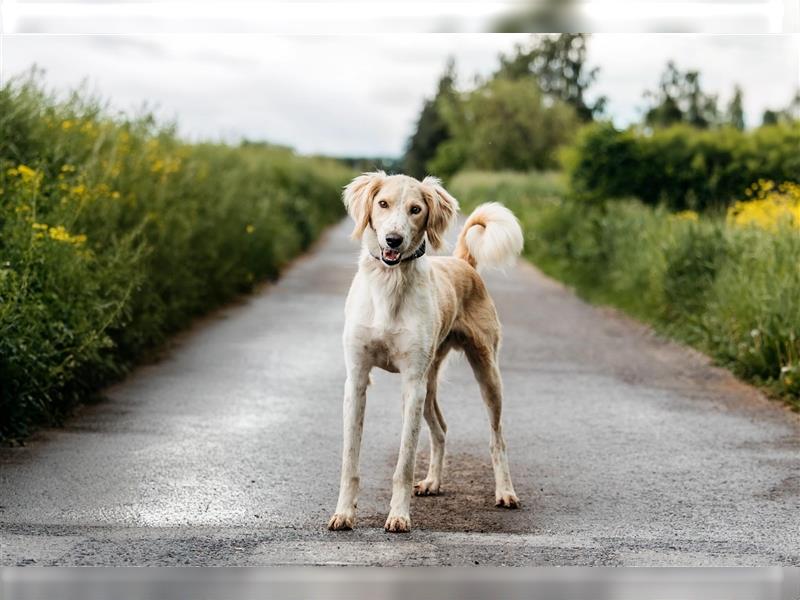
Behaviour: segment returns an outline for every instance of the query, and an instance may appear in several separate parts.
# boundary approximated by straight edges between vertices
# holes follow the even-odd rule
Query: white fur
[[[518,220],[510,210],[501,204],[494,202],[479,205],[470,215],[467,222],[479,221],[465,231],[465,242],[470,254],[474,257],[478,268],[502,268],[510,266],[521,252],[523,247],[523,234]],[[480,221],[486,224],[481,226]]]

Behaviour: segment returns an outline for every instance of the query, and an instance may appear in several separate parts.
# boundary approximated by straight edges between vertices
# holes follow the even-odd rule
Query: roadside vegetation
[[[406,168],[450,175],[448,186],[466,211],[488,200],[504,202],[520,217],[526,236],[525,255],[548,274],[572,286],[589,301],[614,305],[655,326],[660,331],[698,348],[745,379],[762,385],[800,409],[800,98],[800,92],[784,109],[766,109],[760,126],[745,128],[743,90],[737,86],[722,109],[717,97],[704,91],[698,71],[682,71],[669,62],[656,88],[643,94],[642,122],[621,130],[603,118],[604,98],[587,101],[597,70],[587,67],[586,36],[565,34],[558,36],[538,36],[501,59],[496,74],[468,89],[458,88],[454,64],[449,64],[434,98],[425,104],[406,154]],[[519,90],[506,82],[525,82],[527,96],[536,101],[515,102]],[[462,115],[477,128],[453,120],[454,103]],[[560,136],[541,135],[557,122]],[[505,114],[505,120],[486,116],[493,111]],[[475,97],[487,108],[478,112]]]
[[[35,77],[13,81],[0,88],[0,439],[23,437],[34,425],[58,422],[73,406],[122,373],[171,333],[187,325],[192,318],[277,275],[290,259],[309,246],[327,225],[341,218],[340,188],[353,173],[333,160],[296,156],[291,150],[262,144],[188,144],[177,137],[173,128],[159,124],[150,116],[129,117],[110,114],[99,101],[80,92],[61,102],[46,92]]]
[[[569,198],[567,183],[554,174],[485,173],[463,172],[451,181],[450,188],[466,210],[489,199],[505,203],[520,217],[525,235],[525,255],[546,273],[570,285],[592,302],[614,305],[655,326],[660,331],[697,347],[743,378],[764,385],[800,409],[800,186],[793,184],[779,186],[763,181],[750,191],[757,200],[733,204],[726,215],[699,215],[694,211],[672,212],[663,207],[649,207],[634,199],[589,203]]]

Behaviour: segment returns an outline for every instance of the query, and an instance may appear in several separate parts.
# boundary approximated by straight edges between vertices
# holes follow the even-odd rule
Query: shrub
[[[746,132],[731,128],[699,130],[686,125],[677,125],[648,133],[632,128],[620,132],[608,123],[599,123],[582,129],[573,148],[564,154],[574,195],[582,199],[595,199],[635,197],[650,205],[662,204],[673,210],[721,211],[739,197],[747,187],[760,179],[796,182],[800,180],[800,123],[769,126]]]
[[[33,424],[55,422],[75,403],[124,371],[145,352],[188,323],[191,318],[276,275],[291,258],[310,244],[325,226],[341,217],[340,190],[351,171],[331,160],[295,156],[289,149],[257,145],[188,144],[177,138],[172,128],[158,125],[151,117],[111,117],[96,100],[79,93],[62,103],[53,98],[33,78],[0,87],[0,382],[0,438],[24,435]]]
[[[487,199],[506,203],[521,220],[525,234],[525,254],[547,273],[574,286],[580,294],[591,300],[615,305],[653,324],[657,328],[699,348],[743,377],[769,386],[800,408],[800,270],[796,259],[800,254],[800,230],[779,214],[771,224],[736,225],[719,216],[699,216],[691,212],[673,214],[662,207],[649,207],[635,200],[599,201],[593,204],[558,198],[539,175],[490,176],[465,173],[453,178],[450,188],[466,210]],[[782,203],[795,187],[762,183],[755,196]]]

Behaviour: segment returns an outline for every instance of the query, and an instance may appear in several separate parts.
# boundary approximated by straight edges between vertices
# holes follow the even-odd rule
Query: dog
[[[443,361],[450,350],[462,350],[473,370],[489,414],[491,430],[490,448],[494,474],[496,507],[517,508],[520,504],[511,480],[501,420],[502,386],[497,356],[502,332],[495,307],[477,268],[504,266],[514,261],[523,248],[523,235],[518,221],[510,210],[498,203],[482,204],[471,213],[459,235],[453,256],[428,256],[427,248],[440,249],[446,231],[458,212],[458,203],[435,176],[418,180],[406,175],[390,175],[380,171],[360,175],[344,188],[343,202],[355,224],[352,237],[362,242],[358,268],[347,296],[343,339],[346,373],[343,407],[344,435],[340,489],[336,510],[328,524],[329,530],[346,530],[354,528],[359,487],[359,458],[367,390],[371,368],[377,367],[402,376],[403,423],[398,461],[395,469],[386,532],[409,532],[411,527],[410,506],[412,491],[418,496],[437,495],[441,492],[446,427],[437,399],[437,378]],[[420,427],[423,416],[430,430],[431,451],[427,477],[412,486]]]

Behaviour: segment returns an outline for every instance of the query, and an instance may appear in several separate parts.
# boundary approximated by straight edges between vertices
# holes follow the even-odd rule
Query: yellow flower
[[[250,234],[254,233],[255,229],[255,228],[252,224],[248,224],[245,229],[247,234]]]
[[[37,172],[24,164],[20,164],[17,168],[18,174],[22,177],[24,181],[29,181],[37,176]]]
[[[32,228],[36,230],[46,230],[48,229],[48,225],[40,223],[32,223]]]
[[[755,226],[765,229],[774,230],[782,223],[788,224],[800,230],[800,185],[795,183],[787,182],[777,185],[772,181],[760,180],[750,187],[756,195],[753,200],[737,202],[728,209],[727,218],[729,223],[738,226]]]
[[[73,121],[69,120],[64,120],[61,125],[62,129],[66,131],[73,127]]]
[[[121,196],[119,192],[117,191],[113,191],[111,194],[111,198],[114,199],[119,199]]]
[[[70,189],[70,192],[74,195],[80,197],[85,196],[87,192],[87,187],[83,184],[78,184],[80,185],[75,186]]]
[[[48,234],[50,238],[57,241],[76,245],[80,245],[86,242],[87,238],[85,234],[71,235],[63,225],[48,228]]]

